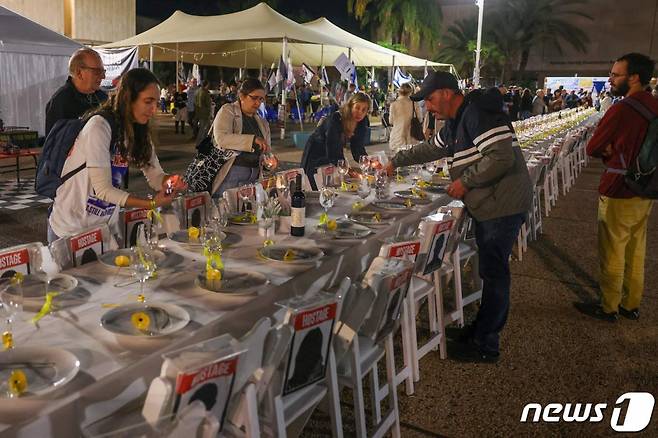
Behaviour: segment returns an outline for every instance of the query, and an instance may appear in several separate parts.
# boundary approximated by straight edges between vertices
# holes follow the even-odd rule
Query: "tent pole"
[[[263,42],[261,42],[260,45],[260,65],[259,80],[263,81]]]
[[[371,81],[372,81],[370,85],[371,85],[371,88],[374,88],[374,82],[376,82],[375,77],[375,67],[373,66],[371,66]]]
[[[424,73],[424,77],[426,77],[428,73],[428,67],[427,60],[425,60]]]
[[[393,76],[395,68],[395,55],[393,55],[392,58],[392,66],[389,70],[389,82],[388,86],[392,91],[393,77]]]
[[[153,71],[153,45],[151,44],[149,44],[149,69],[152,73]]]
[[[283,81],[281,93],[281,106],[279,110],[279,114],[281,126],[280,135],[280,139],[284,141],[285,135],[286,113],[286,106],[287,102],[286,97],[286,83],[285,85],[286,78],[284,78]],[[284,37],[282,43],[282,59],[285,64],[287,60],[287,37]]]
[[[319,77],[321,77],[322,73],[321,73],[324,69],[324,57],[323,59],[324,51],[324,46],[322,43],[321,48],[321,68]],[[320,93],[320,109],[324,107],[323,91],[323,87],[321,82]],[[328,84],[324,84],[327,86],[328,88]]]
[[[176,46],[176,71],[175,75],[176,79],[176,90],[178,93],[179,89],[179,44],[177,41]]]
[[[246,76],[247,72],[247,55],[248,51],[247,48],[247,44],[245,41],[245,47],[244,64],[244,73]],[[241,79],[243,78],[241,73]]]

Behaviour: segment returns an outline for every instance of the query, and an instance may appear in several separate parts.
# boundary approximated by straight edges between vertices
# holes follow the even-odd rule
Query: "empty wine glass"
[[[138,301],[142,303],[146,301],[144,294],[144,283],[155,274],[157,268],[153,254],[145,247],[138,245],[132,248],[131,249],[131,268],[133,271],[133,275],[140,283],[140,292],[138,296]]]
[[[370,167],[370,157],[367,155],[361,155],[359,159],[359,166],[365,176]]]
[[[319,201],[321,205],[324,209],[326,215],[329,209],[334,205],[334,201],[336,194],[330,187],[326,186],[320,190]]]
[[[432,175],[436,172],[437,168],[437,164],[436,161],[431,161],[425,164],[425,166],[427,171]]]
[[[342,159],[337,161],[337,168],[339,173],[341,177],[341,187],[344,182],[344,176],[348,173],[349,169],[349,167],[346,160]]]
[[[216,198],[218,199],[213,199],[213,203],[211,215],[211,221],[215,224],[221,228],[225,228],[228,224],[228,218],[230,211],[229,205],[227,200],[223,198]]]
[[[371,187],[369,183],[368,184],[368,179],[364,177],[359,183],[357,190],[357,195],[363,200],[364,200],[370,195],[371,191]]]

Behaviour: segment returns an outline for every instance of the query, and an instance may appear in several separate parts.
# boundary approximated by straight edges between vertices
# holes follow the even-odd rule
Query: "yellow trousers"
[[[639,198],[621,199],[600,196],[598,212],[598,246],[600,266],[600,277],[599,282],[602,295],[601,303],[604,313],[617,312],[620,305],[627,310],[633,310],[639,307],[644,287],[644,271],[646,244],[647,224],[652,205],[652,200]]]

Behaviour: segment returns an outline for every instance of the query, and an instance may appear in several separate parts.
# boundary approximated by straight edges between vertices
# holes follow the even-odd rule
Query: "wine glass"
[[[371,191],[371,187],[366,177],[363,177],[359,183],[357,190],[357,195],[363,200],[364,200],[370,195]]]
[[[12,350],[14,347],[12,326],[15,321],[22,311],[23,305],[23,301],[22,278],[18,274],[11,278],[4,278],[0,279],[0,316],[6,325],[6,329],[2,333],[2,342],[5,350]]]
[[[260,161],[262,169],[265,171],[271,172],[277,168],[279,162],[277,157],[271,152],[266,152],[261,154]]]
[[[140,284],[140,292],[138,296],[138,301],[142,303],[146,301],[143,293],[144,287],[144,283],[153,276],[157,268],[153,254],[149,249],[138,244],[136,247],[131,248],[131,267],[133,271],[133,276],[139,280]]]
[[[326,186],[320,189],[319,201],[321,205],[324,209],[326,214],[328,214],[328,209],[334,205],[334,199],[336,195],[330,186]]]
[[[211,221],[219,227],[224,229],[228,224],[228,219],[230,211],[229,205],[227,200],[223,198],[215,198],[212,203],[213,203],[211,215]]]
[[[349,169],[349,167],[346,160],[342,159],[341,159],[337,161],[337,168],[339,173],[341,177],[341,187],[344,182],[344,178],[347,173],[348,173]]]
[[[361,170],[363,175],[366,175],[370,167],[370,157],[367,155],[361,155],[359,159],[359,166]]]

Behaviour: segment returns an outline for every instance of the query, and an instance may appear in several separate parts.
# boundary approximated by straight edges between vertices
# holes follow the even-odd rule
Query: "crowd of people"
[[[618,314],[637,320],[642,292],[647,221],[652,201],[637,197],[625,187],[622,170],[637,151],[647,131],[649,122],[630,105],[613,105],[613,99],[635,100],[658,116],[658,103],[647,89],[655,63],[641,54],[628,54],[616,61],[610,74],[610,90],[593,100],[589,90],[541,89],[533,93],[528,89],[498,87],[462,92],[455,77],[447,72],[432,72],[416,87],[407,84],[385,97],[377,89],[366,90],[350,85],[338,96],[325,96],[332,104],[330,112],[319,122],[306,144],[300,164],[315,191],[314,175],[318,167],[344,160],[344,149],[348,147],[356,163],[366,154],[368,115],[378,110],[382,101],[391,109],[387,120],[391,128],[391,159],[383,170],[391,176],[395,168],[446,158],[452,182],[445,189],[451,197],[462,200],[476,224],[475,235],[479,253],[480,275],[484,281],[482,302],[475,321],[463,331],[454,354],[471,361],[496,362],[500,353],[499,336],[508,316],[510,283],[509,256],[532,200],[532,188],[525,161],[514,132],[512,121],[576,106],[597,106],[606,113],[587,148],[592,156],[602,158],[607,169],[601,180],[599,207],[599,246],[602,304],[579,306],[579,310],[599,319],[615,321]],[[184,90],[161,86],[154,74],[145,69],[133,69],[124,74],[110,98],[99,89],[105,71],[100,57],[92,49],[80,49],[71,57],[68,80],[46,105],[47,130],[57,129],[58,121],[82,117],[86,122],[64,164],[63,176],[48,221],[49,242],[95,224],[117,222],[119,207],[157,208],[171,203],[176,194],[187,189],[186,182],[178,175],[167,175],[160,166],[150,133],[150,121],[158,110],[174,113],[176,131],[184,134],[186,123],[197,141],[211,134],[212,145],[223,157],[212,182],[211,196],[220,197],[225,190],[255,182],[261,177],[263,157],[271,151],[270,123],[261,111],[267,102],[266,88],[260,80],[253,78],[222,85],[212,93],[208,81],[191,81]],[[149,199],[127,193],[123,180],[129,165],[141,169],[155,195]],[[312,111],[313,96],[329,92],[304,86],[295,90],[296,100]],[[412,148],[399,148],[417,142]]]

